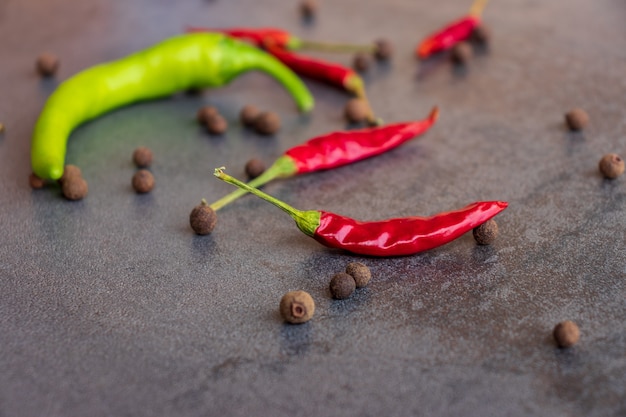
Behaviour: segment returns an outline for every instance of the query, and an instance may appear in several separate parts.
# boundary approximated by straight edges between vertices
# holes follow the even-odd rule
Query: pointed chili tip
[[[438,120],[439,116],[439,110],[438,106],[434,106],[432,109],[430,114],[429,117],[428,117],[431,122],[434,123]]]
[[[508,202],[502,201],[498,201],[497,204],[501,209],[504,209],[508,207]]]

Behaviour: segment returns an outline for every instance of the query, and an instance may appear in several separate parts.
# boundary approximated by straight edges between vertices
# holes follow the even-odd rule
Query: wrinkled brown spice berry
[[[74,201],[82,199],[87,196],[88,191],[88,187],[87,183],[84,179],[79,176],[71,176],[62,181],[62,193],[66,199]]]
[[[472,55],[472,50],[471,45],[467,42],[463,41],[458,43],[454,45],[451,51],[451,59],[455,64],[462,65],[466,63],[471,59]]]
[[[365,265],[361,263],[357,262],[352,262],[347,265],[346,269],[346,273],[353,277],[357,288],[361,288],[367,286],[371,279],[371,272],[369,268]]]
[[[60,177],[58,181],[61,185],[66,180],[70,178],[80,178],[82,177],[82,173],[79,167],[69,164],[64,167],[63,175],[62,173],[61,179]]]
[[[587,127],[589,123],[589,117],[586,111],[580,108],[575,108],[570,111],[565,115],[565,119],[566,123],[570,130],[581,130]]]
[[[245,166],[245,172],[249,179],[253,179],[261,175],[265,170],[265,166],[263,162],[257,158],[253,158],[248,161]]]
[[[291,291],[284,294],[280,301],[279,310],[283,319],[288,322],[294,324],[299,324],[304,323],[311,319],[315,310],[315,304],[311,295],[304,291],[298,290],[300,291]]]
[[[217,115],[210,116],[206,124],[207,131],[211,134],[218,135],[222,134],[228,129],[228,124],[226,120],[222,115],[216,114]]]
[[[488,245],[492,243],[497,238],[498,234],[498,226],[495,220],[491,219],[486,222],[473,229],[473,234],[474,238],[479,245]]]
[[[603,156],[599,162],[599,169],[603,176],[608,179],[614,179],[618,177],[624,173],[625,167],[625,163],[623,158],[616,154],[612,153]]]
[[[204,201],[201,204],[193,208],[189,217],[190,225],[194,232],[199,235],[206,235],[211,233],[215,226],[217,221],[217,216],[214,210]]]
[[[58,69],[59,65],[59,59],[55,55],[48,53],[42,53],[37,59],[36,64],[36,68],[38,72],[41,76],[48,77],[54,75]]]
[[[375,48],[374,55],[377,60],[382,61],[390,59],[393,53],[393,46],[391,42],[387,39],[382,38],[375,41]]]
[[[132,186],[137,193],[147,193],[151,191],[155,185],[155,181],[153,176],[151,172],[145,169],[141,169],[136,172],[132,178]]]
[[[153,156],[152,152],[149,148],[141,146],[134,150],[132,157],[134,164],[139,168],[146,168],[152,164]]]
[[[202,125],[206,126],[210,117],[214,116],[219,114],[218,110],[214,107],[210,106],[204,106],[198,110],[197,115],[197,121]]]
[[[365,121],[367,118],[368,112],[368,108],[367,104],[363,99],[353,98],[348,101],[345,107],[344,114],[348,122],[353,123],[359,123]]]
[[[491,31],[488,27],[483,24],[481,24],[475,27],[470,36],[470,40],[475,43],[479,45],[485,45],[489,43],[491,39]]]
[[[331,280],[329,286],[332,297],[336,299],[345,299],[351,296],[354,291],[355,291],[356,287],[355,279],[350,275],[343,272],[341,272],[334,275]]]
[[[308,19],[310,19],[314,17],[317,11],[318,6],[316,1],[314,0],[305,0],[301,2],[300,7],[300,12],[303,18]]]
[[[36,189],[40,189],[44,187],[45,183],[45,181],[37,176],[33,173],[32,172],[29,176],[29,183],[31,188]]]
[[[266,111],[259,114],[254,123],[254,127],[258,134],[269,135],[276,133],[280,128],[280,120],[279,116],[275,113],[270,111]]]
[[[371,61],[369,55],[365,53],[361,52],[360,52],[355,55],[353,62],[353,68],[357,71],[362,73],[367,71],[369,69]]]
[[[241,109],[240,114],[240,120],[242,124],[247,127],[253,126],[256,120],[260,113],[257,107],[253,105],[246,105]]]
[[[567,320],[559,323],[556,325],[553,331],[553,336],[558,346],[562,348],[566,348],[570,347],[574,345],[579,341],[580,337],[580,331],[577,325],[572,321]]]

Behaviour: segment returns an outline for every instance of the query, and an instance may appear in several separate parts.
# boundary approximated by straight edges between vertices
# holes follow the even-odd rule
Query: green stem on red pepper
[[[313,138],[302,144],[289,149],[258,177],[250,181],[247,185],[257,188],[277,178],[285,178],[311,172],[336,168],[384,153],[399,146],[415,137],[424,133],[438,120],[439,110],[435,106],[428,117],[423,120],[398,123],[356,130],[332,132]],[[216,211],[247,193],[244,189],[237,189],[209,206]]]
[[[410,255],[435,248],[451,241],[489,220],[507,207],[508,203],[501,201],[477,202],[455,211],[447,212],[428,217],[410,217],[364,222],[321,210],[299,210],[255,188],[249,186],[223,172],[224,168],[217,168],[214,175],[224,181],[241,188],[276,206],[288,214],[295,221],[297,226],[302,232],[328,247],[342,249],[356,254],[374,256],[397,256]]]

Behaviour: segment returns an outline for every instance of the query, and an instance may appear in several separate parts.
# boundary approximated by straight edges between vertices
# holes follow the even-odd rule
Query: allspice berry
[[[346,269],[346,273],[350,275],[354,280],[357,288],[361,288],[367,286],[371,279],[371,272],[369,268],[365,265],[361,263],[357,262],[352,262],[347,265]]]
[[[380,61],[384,61],[390,59],[393,54],[393,45],[389,40],[384,38],[380,38],[375,41],[375,48],[374,55],[376,59]]]
[[[228,124],[225,118],[219,114],[209,116],[208,121],[207,119],[206,127],[209,133],[217,135],[222,134],[227,130]]]
[[[257,133],[264,135],[270,135],[275,133],[279,130],[281,125],[279,116],[275,113],[270,111],[266,111],[259,114],[254,123],[254,127]]]
[[[304,291],[299,290],[297,291],[291,291],[284,294],[280,301],[279,311],[283,319],[288,322],[294,324],[299,324],[304,323],[311,319],[315,310],[315,304],[311,295]]]
[[[211,106],[203,106],[198,110],[197,115],[197,121],[202,125],[206,125],[207,124],[210,117],[214,116],[219,114],[218,110],[215,107]]]
[[[45,181],[33,173],[32,172],[29,176],[29,183],[32,189],[40,189],[44,187],[45,183]]]
[[[211,233],[215,226],[217,221],[217,216],[214,210],[203,200],[201,204],[193,208],[189,217],[190,225],[196,234],[201,235],[206,235]]]
[[[260,113],[257,107],[253,105],[245,105],[240,112],[240,120],[242,124],[247,127],[252,127]]]
[[[344,114],[348,122],[353,123],[358,123],[362,122],[366,120],[368,115],[368,105],[363,99],[353,98],[348,101],[346,105],[344,110]]]
[[[141,194],[150,192],[154,188],[155,182],[153,174],[149,171],[145,169],[140,169],[133,175],[132,180],[132,186],[136,192]]]
[[[471,59],[472,55],[472,50],[471,45],[467,42],[463,41],[456,44],[452,47],[451,54],[451,59],[455,64],[462,65],[466,63]]]
[[[86,196],[88,192],[88,186],[86,181],[82,177],[78,176],[70,176],[63,181],[61,185],[62,193],[66,199],[74,201],[80,200]]]
[[[488,27],[483,24],[480,24],[474,28],[470,36],[470,40],[475,43],[479,45],[485,45],[489,43],[491,39],[491,31]]]
[[[315,15],[317,11],[318,6],[316,1],[314,0],[305,0],[300,3],[300,12],[303,18],[307,19],[311,19],[316,16]]]
[[[358,52],[354,57],[353,62],[353,68],[357,71],[362,73],[367,71],[369,69],[371,62],[370,56],[367,54],[362,52]]]
[[[36,64],[36,68],[39,74],[45,77],[49,77],[55,74],[58,69],[59,65],[59,59],[54,55],[50,53],[42,53],[37,59]]]
[[[245,172],[249,179],[253,179],[261,175],[266,169],[264,163],[260,160],[256,158],[252,158],[246,163],[245,168]]]
[[[586,128],[589,123],[589,117],[586,111],[581,108],[575,108],[565,114],[565,119],[566,123],[570,130],[578,131]]]
[[[497,238],[498,234],[498,226],[495,220],[491,219],[473,229],[473,234],[474,238],[479,245],[488,245],[492,243]]]
[[[341,272],[334,275],[331,280],[329,286],[332,297],[336,299],[346,299],[352,295],[356,288],[356,283],[354,278],[350,275],[344,272]]]
[[[574,345],[579,341],[580,337],[580,331],[577,325],[572,321],[567,320],[559,323],[554,327],[553,334],[554,338],[558,346],[562,348],[566,348],[570,347]]]
[[[58,180],[59,184],[63,184],[63,182],[69,178],[80,178],[82,177],[82,173],[79,167],[75,165],[69,164],[64,166],[64,170],[62,176]]]
[[[132,157],[134,164],[139,168],[145,168],[149,167],[152,163],[153,157],[152,151],[147,147],[141,146],[134,150]]]
[[[625,167],[625,163],[623,158],[616,154],[612,153],[603,156],[599,162],[599,169],[603,176],[608,179],[614,179],[618,177],[624,173]]]

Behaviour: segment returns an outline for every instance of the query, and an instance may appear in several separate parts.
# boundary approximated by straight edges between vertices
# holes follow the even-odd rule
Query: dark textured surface
[[[315,24],[305,25],[299,19],[297,5],[278,1],[134,1],[4,0],[0,3],[0,119],[7,127],[0,139],[0,416],[308,415],[313,416],[499,415],[626,416],[626,179],[602,180],[596,163],[605,152],[626,153],[626,7],[622,0],[493,1],[484,15],[494,34],[492,49],[474,58],[465,70],[455,69],[442,57],[418,65],[412,51],[420,37],[464,12],[467,5],[456,2],[339,0],[321,3]],[[193,236],[187,215],[203,196],[211,202],[232,189],[212,177],[213,168],[226,164],[229,173],[243,178],[245,162],[255,155],[269,163],[288,147],[325,132],[342,128],[341,111],[348,97],[340,91],[309,81],[318,105],[311,116],[298,115],[291,100],[274,81],[261,74],[247,74],[225,88],[127,107],[79,128],[70,139],[67,161],[79,165],[90,186],[88,198],[80,202],[65,202],[57,188],[34,191],[28,188],[30,133],[44,101],[59,82],[83,68],[130,53],[179,32],[186,24],[280,26],[316,40],[368,41],[384,35],[394,42],[396,52],[391,65],[375,66],[366,78],[373,106],[386,121],[423,118],[435,103],[442,109],[439,123],[425,136],[383,156],[340,169],[273,183],[265,189],[299,208],[328,210],[363,219],[429,214],[459,208],[475,200],[506,199],[511,205],[498,219],[501,235],[493,246],[477,247],[470,233],[448,245],[420,255],[388,259],[362,258],[324,248],[300,233],[283,213],[252,196],[220,211],[217,229],[208,237]],[[372,283],[345,301],[330,299],[329,278],[353,260],[368,264],[373,272]],[[277,311],[281,294],[294,289],[307,290],[317,302],[316,316],[304,326],[284,325]],[[274,137],[261,137],[239,126],[238,111],[247,103],[279,113],[284,128]],[[156,186],[151,194],[137,196],[131,189],[132,151],[141,144],[153,149]],[[206,103],[216,106],[231,123],[222,137],[208,137],[194,121],[196,110]],[[565,318],[579,323],[581,342],[570,350],[557,349],[550,335],[555,324]],[[46,50],[62,58],[57,79],[41,81],[34,71],[35,57]],[[589,111],[592,125],[582,134],[570,134],[564,129],[563,113],[577,105]],[[334,58],[350,65],[351,56]]]

